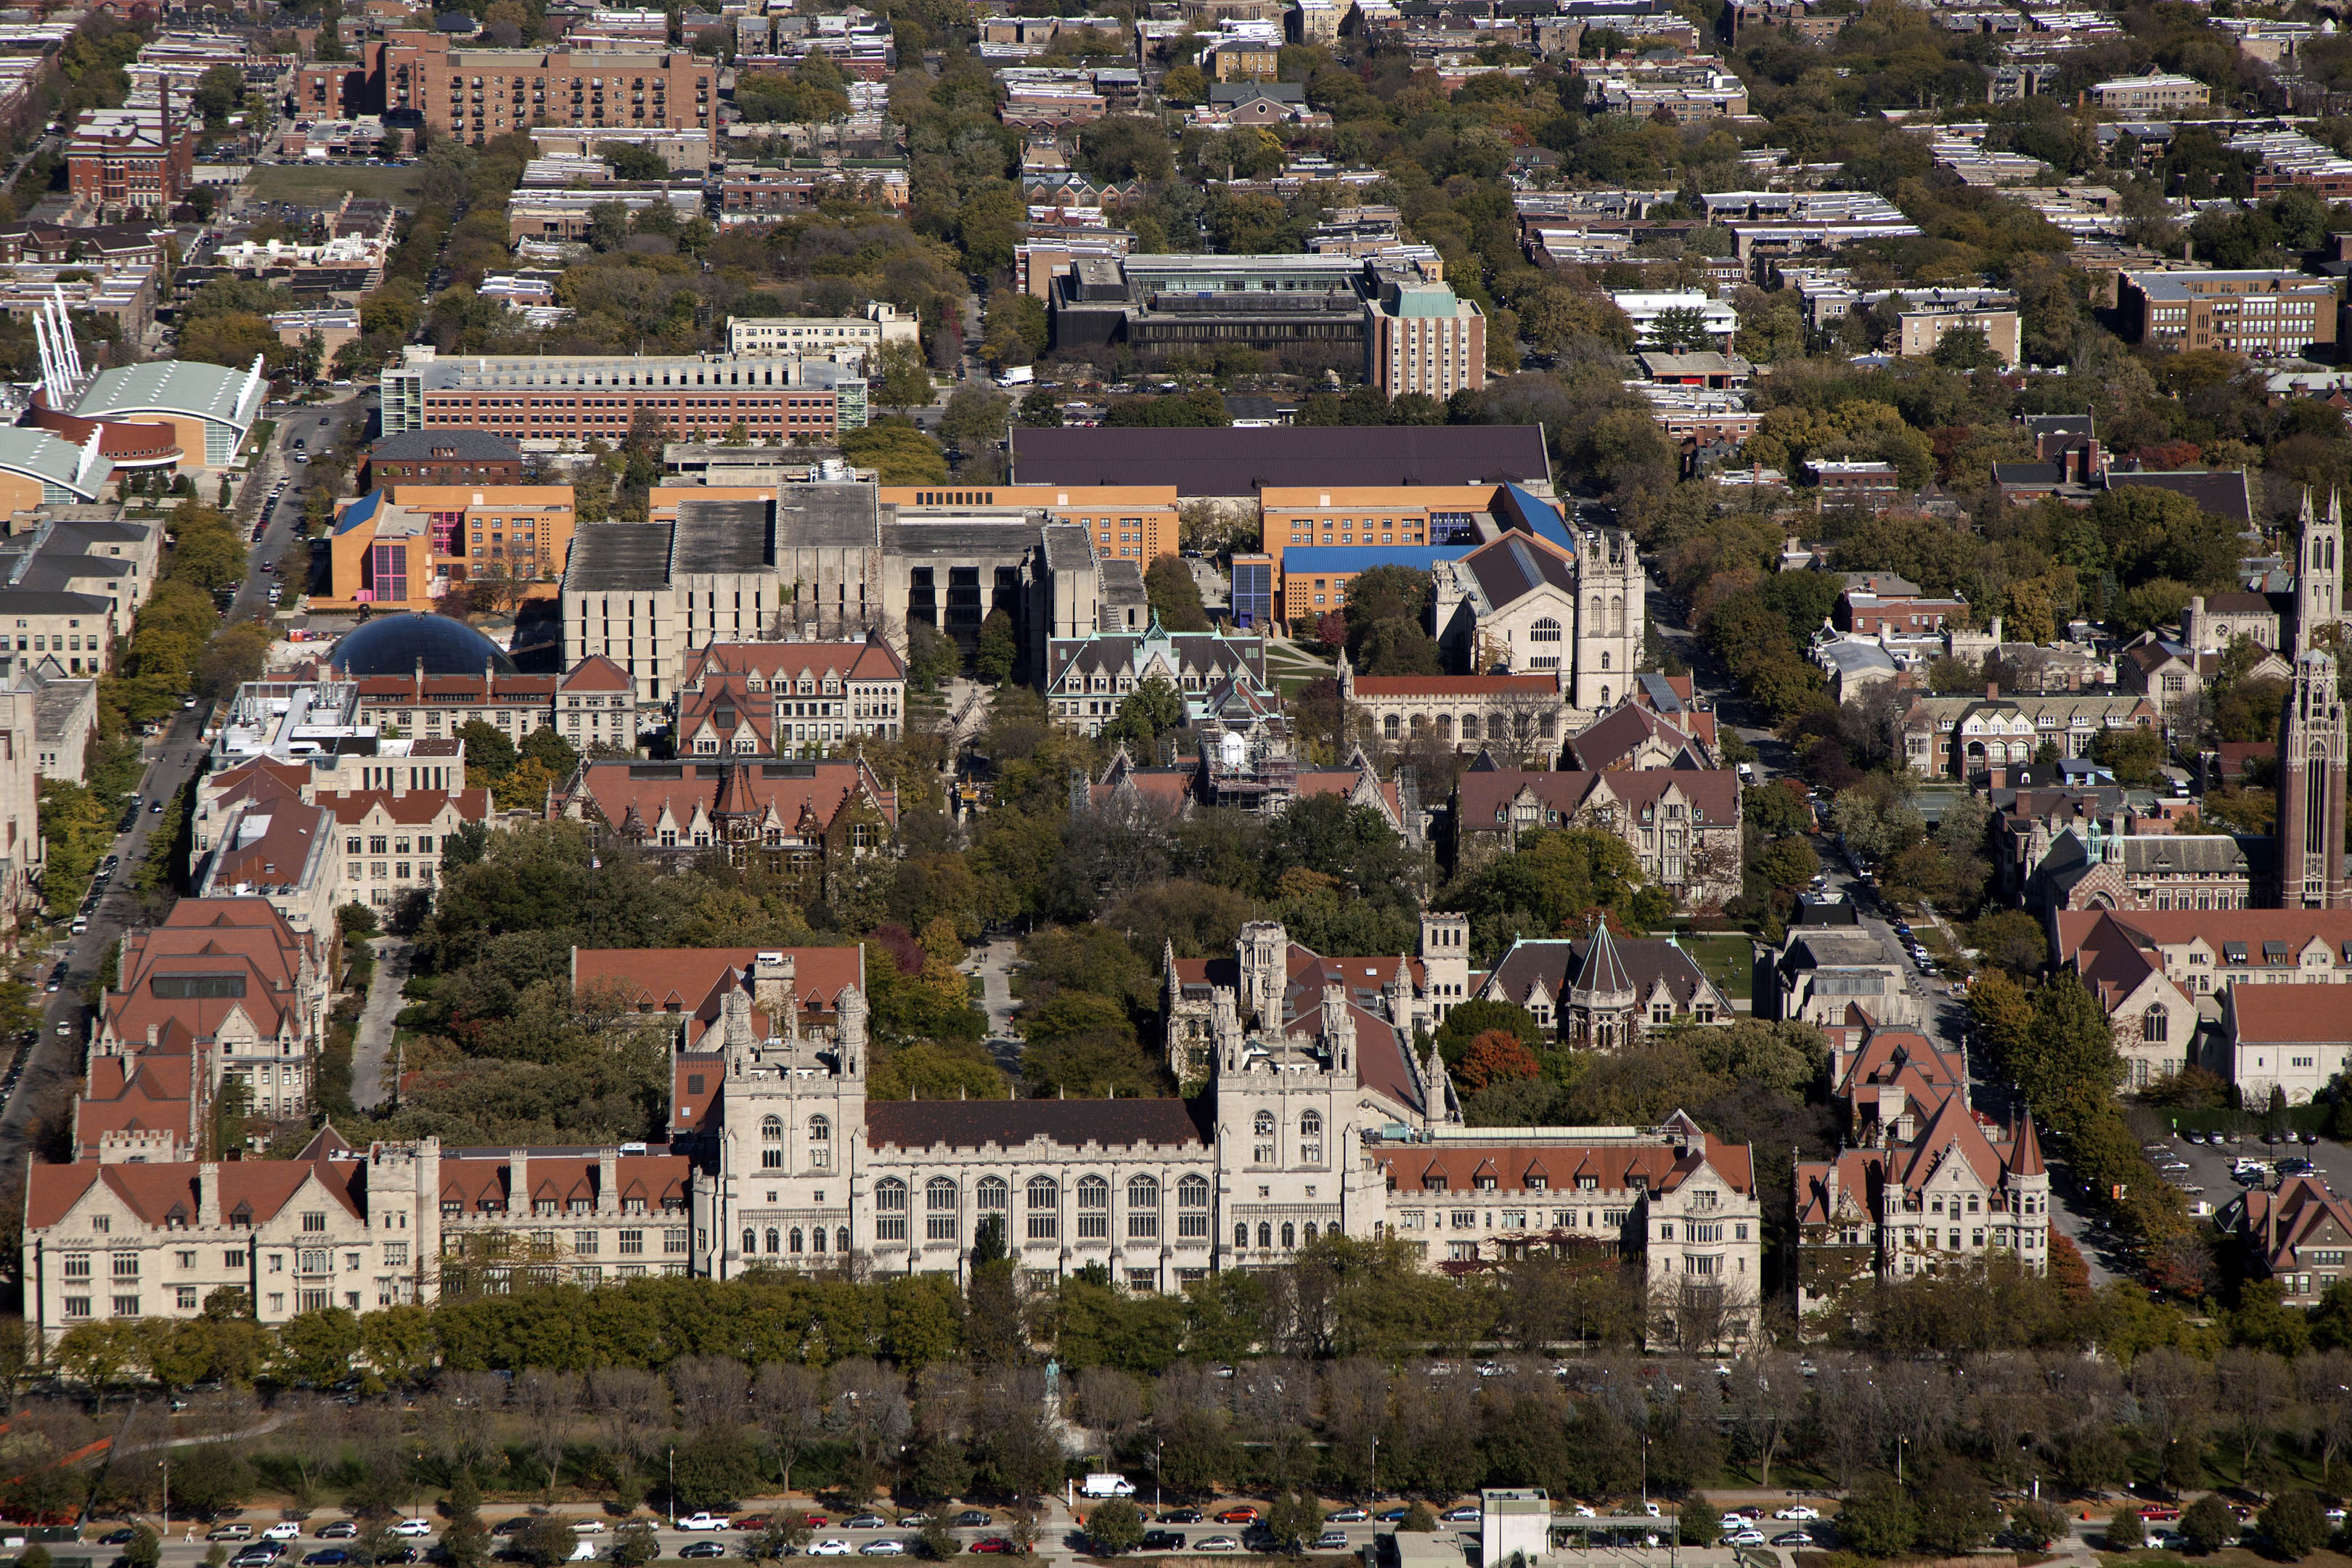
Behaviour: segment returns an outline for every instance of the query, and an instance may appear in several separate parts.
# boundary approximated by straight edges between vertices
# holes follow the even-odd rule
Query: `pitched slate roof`
[[[787,833],[795,831],[805,816],[827,827],[856,800],[870,800],[894,827],[898,819],[897,792],[885,786],[862,760],[787,761],[635,763],[626,761],[592,762],[583,768],[577,795],[618,832],[651,835],[666,810],[681,827],[700,809],[706,813],[772,813]]]
[[[1611,989],[1632,991],[1640,1003],[1663,987],[1680,1011],[1688,1010],[1696,1000],[1707,1000],[1718,1007],[1718,1016],[1728,1021],[1729,1005],[1686,952],[1665,939],[1608,940],[1616,976],[1622,984]],[[1485,991],[1488,995],[1523,1005],[1538,983],[1556,1005],[1581,983],[1578,978],[1587,970],[1590,938],[1517,940],[1493,969]]]
[[[1511,804],[1524,789],[1532,792],[1546,810],[1546,826],[1556,826],[1594,805],[1612,801],[1636,815],[1674,794],[1693,808],[1696,826],[1725,826],[1739,822],[1739,781],[1735,771],[1716,769],[1630,769],[1607,772],[1475,768],[1462,773],[1455,789],[1455,821],[1461,829],[1485,828],[1507,820]]]
[[[1537,538],[1513,531],[1464,556],[1460,564],[1473,575],[1492,607],[1500,610],[1546,584],[1572,596],[1578,584],[1572,560],[1562,551]]]
[[[1624,1193],[1640,1184],[1659,1192],[1674,1191],[1708,1167],[1734,1192],[1752,1194],[1754,1179],[1750,1147],[1706,1136],[1703,1143],[1672,1144],[1534,1140],[1523,1144],[1491,1144],[1378,1145],[1369,1151],[1391,1191],[1402,1196],[1422,1192],[1471,1193],[1481,1178],[1491,1178],[1497,1191],[1572,1193],[1588,1175],[1601,1193]]]
[[[1566,756],[1575,770],[1592,772],[1622,770],[1644,744],[1654,739],[1675,751],[1675,760],[1665,765],[1675,770],[1705,769],[1707,763],[1689,735],[1650,710],[1627,701],[1568,740]]]
[[[933,1100],[926,1101],[867,1100],[865,1130],[869,1146],[908,1149],[1019,1147],[1039,1139],[1068,1148],[1207,1148],[1213,1135],[1192,1102],[1171,1099],[1116,1100]]]

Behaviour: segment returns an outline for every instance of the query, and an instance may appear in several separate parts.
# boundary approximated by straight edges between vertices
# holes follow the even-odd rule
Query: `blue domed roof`
[[[496,674],[515,674],[516,667],[506,652],[481,633],[448,616],[411,612],[376,617],[341,638],[329,662],[337,672],[351,677],[415,674],[420,664],[425,675],[480,675],[487,668]]]

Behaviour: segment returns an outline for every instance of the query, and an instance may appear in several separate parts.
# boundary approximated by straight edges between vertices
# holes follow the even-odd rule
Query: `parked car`
[[[299,1539],[301,1533],[300,1523],[291,1521],[282,1521],[268,1526],[261,1533],[261,1539],[268,1541],[290,1541]]]
[[[1204,1522],[1204,1516],[1199,1509],[1182,1508],[1163,1512],[1159,1516],[1158,1522],[1164,1523],[1199,1524]]]
[[[1313,1551],[1346,1551],[1349,1549],[1349,1540],[1344,1531],[1333,1530],[1321,1532],[1313,1544]]]
[[[807,1556],[830,1556],[852,1554],[854,1549],[848,1541],[836,1537],[830,1537],[812,1542],[805,1549]]]
[[[1804,1547],[1813,1544],[1813,1538],[1803,1530],[1788,1531],[1773,1536],[1770,1543],[1777,1547]]]
[[[693,1560],[724,1558],[727,1553],[727,1547],[721,1542],[714,1541],[699,1541],[687,1544],[677,1554],[681,1559]]]
[[[2161,1503],[2149,1503],[2142,1506],[2138,1510],[2142,1521],[2151,1522],[2167,1522],[2179,1520],[2181,1516],[2180,1510],[2177,1506]]]
[[[1010,1539],[999,1536],[983,1537],[972,1542],[969,1550],[972,1553],[1015,1554],[1018,1551],[1017,1546]]]
[[[1475,1505],[1462,1505],[1447,1510],[1439,1517],[1448,1522],[1476,1522],[1481,1517],[1481,1510]]]
[[[1776,1520],[1811,1521],[1817,1521],[1822,1517],[1818,1510],[1807,1505],[1797,1504],[1775,1511],[1773,1516]]]
[[[1241,1505],[1220,1511],[1213,1516],[1217,1523],[1245,1525],[1258,1522],[1261,1512],[1253,1505]]]
[[[228,1560],[232,1568],[269,1568],[283,1552],[274,1542],[245,1547]]]
[[[434,1526],[427,1521],[421,1519],[404,1519],[393,1527],[391,1533],[397,1537],[407,1539],[424,1538],[432,1534]]]
[[[352,1562],[351,1552],[340,1548],[326,1548],[308,1553],[302,1559],[303,1568],[341,1568]]]
[[[685,1531],[707,1531],[728,1529],[730,1522],[725,1516],[714,1515],[705,1512],[698,1512],[684,1518],[673,1520],[674,1528]]]
[[[860,1554],[873,1556],[898,1556],[907,1554],[907,1543],[897,1539],[885,1537],[869,1542],[859,1548]]]
[[[1155,1530],[1145,1531],[1140,1543],[1140,1549],[1144,1551],[1181,1550],[1184,1544],[1184,1537],[1181,1532]]]
[[[1410,1511],[1409,1508],[1401,1506],[1381,1510],[1373,1516],[1378,1522],[1391,1523],[1400,1523],[1407,1517]]]
[[[1242,1543],[1237,1538],[1228,1535],[1219,1535],[1209,1537],[1196,1543],[1193,1550],[1213,1552],[1237,1552],[1242,1549]]]
[[[863,1530],[889,1528],[889,1522],[885,1517],[866,1511],[845,1519],[842,1521],[842,1528],[851,1530]]]
[[[250,1522],[234,1521],[216,1526],[206,1533],[206,1540],[220,1542],[251,1540],[255,1534],[255,1528]]]
[[[956,1528],[977,1528],[988,1526],[995,1522],[991,1513],[977,1510],[967,1510],[956,1517],[953,1523]]]
[[[1326,1516],[1326,1523],[1366,1522],[1370,1516],[1367,1510],[1360,1507],[1349,1507],[1335,1510]]]
[[[606,1528],[603,1521],[593,1518],[581,1518],[570,1521],[572,1530],[579,1534],[593,1534],[603,1533]]]
[[[1766,1538],[1763,1532],[1751,1527],[1732,1532],[1724,1538],[1727,1543],[1735,1546],[1759,1546],[1766,1543]]]
[[[319,1530],[317,1533],[320,1540],[345,1540],[355,1539],[360,1532],[356,1521],[343,1520],[331,1522]]]

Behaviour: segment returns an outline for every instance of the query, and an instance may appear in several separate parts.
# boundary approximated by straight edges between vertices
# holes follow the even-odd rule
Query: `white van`
[[[1131,1498],[1137,1489],[1123,1475],[1116,1473],[1090,1473],[1083,1479],[1081,1494],[1088,1499]]]

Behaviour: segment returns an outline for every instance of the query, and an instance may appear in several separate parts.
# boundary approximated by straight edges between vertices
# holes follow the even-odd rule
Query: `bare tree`
[[[2242,1478],[2253,1465],[2257,1453],[2266,1451],[2295,1394],[2295,1381],[2284,1362],[2272,1351],[2240,1347],[2223,1351],[2215,1363],[2215,1407],[2224,1427],[2239,1449]]]
[[[654,1433],[667,1426],[669,1411],[667,1393],[657,1373],[642,1369],[618,1366],[598,1369],[590,1374],[587,1403],[607,1449],[625,1457],[633,1465],[643,1461]]]
[[[1078,1419],[1086,1426],[1116,1437],[1132,1430],[1141,1421],[1144,1412],[1143,1389],[1133,1376],[1110,1367],[1094,1367],[1082,1370],[1076,1380],[1076,1407]]]
[[[2300,1359],[2295,1364],[2300,1373],[2302,1396],[2312,1433],[2323,1460],[2322,1486],[2331,1485],[2333,1465],[2348,1442],[2352,1442],[2352,1355],[2339,1348]]]
[[[829,1413],[829,1428],[851,1445],[866,1486],[877,1483],[886,1457],[896,1458],[911,1427],[911,1411],[906,1394],[906,1380],[901,1373],[862,1356],[840,1361],[833,1369],[834,1390]]]
[[[1813,1411],[1810,1446],[1814,1461],[1832,1477],[1840,1490],[1848,1490],[1864,1468],[1874,1462],[1885,1423],[1880,1408],[1883,1396],[1868,1363],[1848,1354],[1828,1354],[1822,1358],[1812,1383]]]
[[[823,1373],[802,1363],[763,1363],[750,1390],[751,1409],[778,1458],[782,1489],[789,1493],[792,1469],[807,1448],[823,1436],[825,1424],[825,1391]]]
[[[1985,1467],[1998,1480],[2018,1480],[2022,1457],[2020,1451],[2029,1434],[2048,1430],[2049,1392],[2042,1380],[2042,1367],[2032,1355],[1980,1355],[1970,1360],[1964,1376],[1964,1412],[1984,1439]]]
[[[2138,1406],[2142,1435],[2158,1454],[2160,1475],[2167,1484],[2177,1485],[2200,1473],[2203,1436],[2214,1400],[2213,1373],[2206,1364],[2168,1346],[2144,1352],[2133,1363],[2129,1381]]]
[[[532,1451],[547,1472],[546,1497],[551,1502],[569,1433],[570,1418],[579,1404],[583,1381],[575,1373],[529,1367],[515,1380],[515,1399],[529,1418],[528,1434]]]
[[[471,1466],[488,1452],[489,1428],[494,1410],[505,1400],[506,1383],[492,1373],[458,1371],[442,1373],[435,1382],[435,1407],[423,1426],[459,1464]]]
[[[1373,1479],[1371,1443],[1386,1429],[1391,1418],[1391,1380],[1387,1369],[1378,1362],[1358,1356],[1326,1365],[1321,1376],[1324,1427],[1331,1446],[1328,1463],[1337,1477],[1346,1482],[1361,1478],[1361,1485],[1368,1489]]]
[[[692,1356],[674,1362],[668,1371],[669,1384],[677,1402],[682,1426],[698,1433],[739,1425],[746,1416],[749,1376],[741,1363],[730,1357]]]
[[[1760,1486],[1770,1488],[1772,1465],[1806,1408],[1805,1381],[1794,1357],[1783,1352],[1767,1349],[1745,1355],[1733,1364],[1725,1390],[1732,1419],[1758,1458]]]

